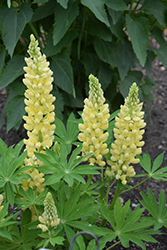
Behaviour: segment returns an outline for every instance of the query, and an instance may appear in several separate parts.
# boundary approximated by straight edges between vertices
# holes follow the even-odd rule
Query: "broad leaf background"
[[[46,53],[47,59],[50,63],[54,78],[53,93],[56,97],[55,107],[56,115],[59,119],[66,121],[72,110],[76,116],[78,111],[83,105],[83,100],[88,94],[88,75],[91,73],[98,77],[102,85],[105,97],[110,106],[111,111],[117,110],[127,94],[130,86],[135,80],[140,89],[141,99],[145,99],[147,106],[150,107],[155,83],[151,78],[152,61],[157,55],[163,64],[167,68],[167,46],[162,33],[167,23],[166,15],[167,11],[167,6],[164,0],[146,0],[142,1],[118,0],[49,0],[21,1],[23,0],[10,1],[2,0],[0,6],[0,89],[7,87],[9,95],[0,118],[0,127],[3,123],[3,118],[7,113],[8,117],[7,122],[8,131],[12,128],[18,129],[21,123],[24,112],[24,103],[22,104],[24,96],[18,92],[12,95],[13,87],[13,83],[18,91],[22,87],[23,67],[25,65],[24,58],[27,54],[27,50],[30,38],[32,32],[38,40],[42,53]],[[143,76],[142,71],[133,71],[134,67],[139,64],[146,69],[147,75]],[[159,45],[159,49],[154,48],[149,41],[153,36]],[[13,114],[17,108],[17,113],[16,118]],[[7,104],[12,102],[12,106]]]

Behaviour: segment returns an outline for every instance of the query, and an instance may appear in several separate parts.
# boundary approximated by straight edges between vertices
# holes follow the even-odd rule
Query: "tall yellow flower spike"
[[[24,67],[24,71],[26,72],[23,82],[27,87],[27,89],[25,92],[25,102],[26,106],[25,109],[28,114],[27,116],[23,116],[23,119],[27,122],[24,126],[28,132],[27,131],[28,139],[23,140],[26,146],[28,157],[26,160],[26,165],[33,165],[35,160],[34,152],[44,152],[45,147],[51,147],[54,138],[53,134],[54,134],[55,125],[51,123],[53,123],[55,118],[54,107],[53,102],[55,101],[55,97],[50,93],[53,87],[52,88],[53,77],[51,77],[53,73],[49,67],[49,62],[46,61],[46,56],[41,54],[40,49],[38,46],[38,41],[36,41],[34,36],[31,34],[30,38],[31,40],[28,52],[30,56],[29,58],[25,58],[26,64],[27,62],[27,67]],[[39,164],[41,162],[36,162]]]
[[[30,56],[29,58],[24,58],[28,66],[23,68],[26,73],[23,82],[27,87],[25,94],[26,99],[25,100],[26,107],[25,108],[27,115],[22,117],[26,122],[24,126],[27,131],[28,139],[24,140],[26,147],[28,157],[25,160],[25,165],[33,166],[34,163],[37,167],[42,164],[40,161],[35,158],[34,152],[45,153],[45,147],[51,147],[53,142],[54,136],[53,137],[55,126],[53,123],[55,118],[54,107],[53,102],[55,101],[55,97],[51,94],[53,78],[52,76],[53,72],[49,69],[49,62],[46,61],[46,56],[41,54],[40,49],[38,46],[38,42],[32,34],[30,37],[31,42],[30,43],[28,52]],[[26,192],[30,186],[34,190],[37,186],[37,196],[44,190],[44,181],[45,181],[43,173],[39,173],[38,169],[32,167],[26,171],[31,177],[31,179],[22,179],[22,187]],[[37,219],[36,213],[33,207],[29,207],[32,213],[32,219],[33,221]]]
[[[123,185],[125,185],[129,179],[135,175],[134,167],[129,164],[137,164],[140,160],[134,157],[142,152],[141,148],[144,144],[144,141],[141,141],[144,133],[144,128],[146,124],[143,119],[144,114],[145,113],[141,111],[143,103],[139,103],[138,94],[138,88],[134,82],[130,89],[128,97],[125,100],[125,104],[121,106],[120,112],[116,118],[115,127],[113,131],[114,132],[115,142],[111,144],[111,150],[110,150],[112,157],[108,160],[108,164],[112,167],[110,171],[108,167],[105,174],[109,176],[114,176],[118,180],[120,179]]]
[[[108,144],[104,143],[107,139],[109,134],[106,132],[102,132],[108,128],[108,118],[110,117],[109,113],[108,104],[104,104],[105,100],[101,86],[97,78],[90,74],[89,79],[89,85],[90,89],[89,94],[89,98],[84,99],[84,103],[85,103],[82,115],[82,118],[84,122],[83,124],[79,124],[79,130],[83,133],[79,133],[78,138],[82,143],[83,141],[82,151],[82,155],[86,155],[88,153],[92,152],[93,154],[89,157],[85,159],[89,161],[92,165],[95,163],[99,164],[98,165],[103,167],[106,164],[103,160],[103,155],[107,154],[108,152],[107,145]]]

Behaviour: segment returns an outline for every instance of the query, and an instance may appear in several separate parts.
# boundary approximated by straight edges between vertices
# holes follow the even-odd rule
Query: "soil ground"
[[[145,144],[143,148],[143,153],[149,153],[153,162],[156,157],[164,151],[164,159],[161,167],[167,166],[167,68],[166,70],[160,61],[156,58],[153,64],[153,78],[157,85],[155,89],[154,100],[152,104],[151,110],[151,114],[152,124],[148,123],[148,115],[146,118],[147,125],[146,127],[146,131],[144,136]],[[155,196],[158,201],[159,194],[162,188],[167,195],[167,182],[157,181],[150,179],[142,185],[134,189],[129,193],[124,193],[121,197],[124,204],[128,199],[131,199],[131,203],[134,208],[142,198],[140,194],[140,189],[147,193],[147,186],[151,189]],[[6,125],[4,124],[0,131],[0,136],[5,142],[9,146],[18,143],[21,139],[25,138],[25,132],[21,127],[18,132],[12,130],[6,135]],[[166,235],[159,235],[154,237],[158,243],[146,243],[146,250],[163,250],[167,249],[167,239]],[[0,113],[1,113],[6,97],[6,90],[0,90]],[[140,182],[139,178],[131,178],[131,185],[133,186]],[[132,243],[131,243],[128,249],[131,250],[137,250],[141,248]],[[135,170],[138,174],[144,171],[139,166],[135,166]],[[121,250],[125,249],[120,244],[111,249],[117,250]],[[163,228],[161,231],[167,235],[167,229]],[[115,190],[111,190],[111,200],[112,198],[112,192]],[[108,247],[114,243],[106,245]]]

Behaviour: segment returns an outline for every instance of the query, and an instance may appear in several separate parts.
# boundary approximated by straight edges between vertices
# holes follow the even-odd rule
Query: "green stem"
[[[142,0],[139,0],[136,5],[134,9],[134,12],[136,10],[139,5],[141,1]]]
[[[157,21],[157,20],[156,18],[149,29],[149,32],[151,32],[155,25]]]
[[[143,183],[151,177],[148,177],[133,187],[126,190],[120,193],[122,194],[135,188]]]
[[[108,250],[114,247],[120,243],[122,241],[119,241],[117,242],[105,250]]]
[[[32,206],[34,207],[37,217],[39,217],[39,215],[38,210],[37,210],[35,205]]]
[[[112,202],[109,208],[109,210],[112,210],[114,207],[116,201],[120,194],[121,194],[120,183],[117,182],[117,185],[114,197]]]
[[[111,204],[110,203],[109,210],[112,210],[114,207],[116,201],[120,194],[121,194],[122,190],[120,187],[120,183],[118,182],[117,181],[117,185],[114,197]],[[106,223],[106,219],[103,219],[100,225],[100,227],[104,227],[104,226]]]
[[[130,14],[133,7],[134,0],[131,0],[130,7]]]
[[[108,195],[110,190],[114,183],[115,183],[116,179],[115,178],[111,185],[107,185],[106,199],[106,206],[108,203]]]

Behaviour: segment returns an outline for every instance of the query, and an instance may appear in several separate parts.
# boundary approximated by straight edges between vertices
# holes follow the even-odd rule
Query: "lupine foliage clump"
[[[110,249],[121,243],[125,248],[129,248],[130,241],[146,250],[145,242],[156,242],[154,235],[161,234],[160,228],[167,227],[167,211],[165,194],[162,189],[158,202],[154,195],[148,187],[147,194],[141,192],[142,199],[136,208],[132,210],[130,200],[122,204],[119,196],[133,189],[150,178],[167,182],[167,167],[159,169],[163,159],[163,154],[159,155],[155,160],[152,167],[150,157],[147,153],[141,156],[143,143],[142,138],[146,124],[144,120],[144,112],[138,96],[138,88],[136,82],[132,83],[124,103],[116,112],[110,114],[109,106],[105,101],[104,93],[98,78],[90,74],[89,79],[89,96],[85,98],[83,111],[80,119],[76,119],[73,113],[69,115],[66,126],[55,116],[53,102],[55,98],[50,92],[52,88],[52,72],[44,54],[42,55],[36,39],[32,34],[28,52],[30,57],[25,59],[27,64],[24,69],[26,73],[23,81],[27,88],[25,92],[25,102],[27,115],[23,117],[27,131],[28,138],[15,145],[8,148],[0,138],[0,249],[37,250],[41,247],[54,248],[59,250],[63,248],[68,249],[71,241],[76,232],[84,230],[94,234],[99,238],[100,249]],[[94,249],[95,241],[86,236],[79,236],[73,247],[74,250],[83,249]],[[134,164],[139,163],[145,172],[136,176]],[[134,186],[130,178],[136,178],[145,177]],[[19,209],[11,215],[8,211],[9,205],[14,209]],[[145,208],[150,215],[149,217],[142,215]],[[108,203],[109,197],[109,192],[113,193],[112,201]],[[24,144],[25,150],[21,151]],[[106,243],[111,245],[107,248]]]
[[[83,108],[83,101],[88,94],[88,83],[87,79],[90,74],[97,76],[102,85],[106,100],[113,112],[117,110],[128,94],[128,90],[133,82],[137,82],[140,87],[140,99],[145,101],[149,112],[150,109],[155,83],[152,77],[152,63],[157,56],[165,67],[167,67],[167,60],[166,56],[167,46],[163,34],[163,30],[166,29],[167,23],[166,15],[167,11],[167,0],[69,0],[0,0],[0,89],[7,87],[7,99],[0,120],[0,127],[2,126],[6,113],[7,115],[7,132],[12,128],[18,129],[22,121],[22,116],[25,115],[24,102],[24,97],[25,87],[22,81],[25,63],[24,58],[27,52],[30,34],[33,33],[38,39],[42,52],[46,55],[50,63],[54,78],[53,85],[54,96],[57,98],[56,109],[56,116],[60,119],[66,121],[71,111],[76,113]],[[157,42],[157,46],[152,41],[154,38]],[[146,71],[140,70],[142,66]],[[18,112],[14,113],[17,108]]]

